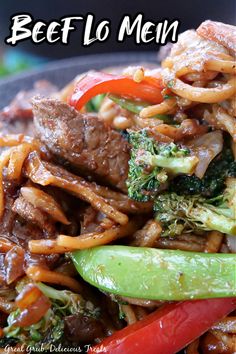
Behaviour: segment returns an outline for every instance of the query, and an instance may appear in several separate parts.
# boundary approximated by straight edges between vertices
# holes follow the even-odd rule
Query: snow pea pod
[[[146,299],[175,301],[191,299],[198,299],[236,296],[236,254],[214,254],[200,253],[172,250],[165,250],[141,247],[117,246],[102,246],[75,252],[71,256],[78,272],[87,282],[104,291],[123,296]]]
[[[120,107],[129,111],[136,114],[139,114],[144,107],[150,106],[150,103],[145,102],[141,101],[136,101],[124,98],[115,95],[111,95],[110,93],[109,97],[112,101],[119,105]],[[153,117],[164,121],[166,123],[173,123],[173,121],[169,115],[162,114],[158,114]]]
[[[98,112],[102,103],[103,100],[105,96],[105,94],[100,94],[94,97],[89,101],[87,102],[86,106],[87,112]]]

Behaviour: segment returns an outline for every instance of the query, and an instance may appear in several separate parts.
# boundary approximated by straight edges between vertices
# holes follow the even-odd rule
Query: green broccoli
[[[201,179],[194,175],[190,176],[186,175],[176,176],[170,183],[169,190],[181,195],[190,195],[197,194],[201,195],[205,197],[213,197],[217,195],[222,192],[225,187],[225,179],[228,177],[236,177],[236,163],[234,159],[232,151],[229,147],[225,147],[221,153],[211,162],[203,178]]]
[[[4,347],[9,346],[14,347],[17,343],[17,341],[13,338],[8,338],[4,336],[5,337],[0,338],[0,348],[6,348]]]
[[[149,136],[147,130],[143,129],[144,130],[129,132],[129,141],[132,147],[131,152],[131,157],[129,163],[129,172],[127,181],[128,193],[130,198],[140,201],[147,201],[155,197],[161,184],[165,183],[168,179],[168,175],[175,175],[183,173],[191,174],[193,172],[198,160],[195,156],[189,156],[190,152],[187,148],[183,148],[173,143],[159,143],[153,138]]]
[[[198,195],[188,196],[181,196],[175,193],[167,192],[156,197],[154,204],[154,209],[156,212],[156,219],[160,221],[163,227],[163,236],[174,236],[182,233],[183,232],[198,232],[201,230],[216,230],[228,234],[236,236],[236,179],[231,178],[227,180],[227,186],[224,193],[214,198],[208,199]]]
[[[98,318],[99,314],[99,310],[93,306],[91,302],[85,302],[81,296],[70,291],[66,290],[58,290],[42,283],[37,283],[37,285],[42,292],[50,299],[52,305],[43,318],[37,323],[25,328],[17,327],[13,325],[14,320],[18,317],[20,310],[18,309],[13,312],[7,318],[8,326],[3,329],[4,333],[4,340],[11,340],[16,342],[25,344],[32,347],[39,346],[45,350],[48,350],[51,344],[58,342],[64,336],[64,317],[71,315],[72,314],[81,313]]]
[[[4,328],[4,334],[5,338],[10,339],[14,339],[17,343],[21,343],[33,347],[39,345],[43,347],[46,351],[50,346],[51,344],[55,343],[63,336],[64,328],[64,323],[61,315],[52,307],[47,312],[43,318],[37,323],[25,328],[13,326],[14,321],[18,316],[21,310],[17,309],[9,315],[7,320],[8,326]]]

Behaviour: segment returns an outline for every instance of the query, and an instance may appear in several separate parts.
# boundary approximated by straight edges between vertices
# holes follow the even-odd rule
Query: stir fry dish
[[[91,353],[128,354],[175,354],[231,354],[236,352],[236,92],[236,28],[219,22],[205,21],[195,30],[189,30],[181,34],[177,43],[172,44],[161,64],[113,68],[102,71],[91,70],[78,76],[62,90],[45,81],[37,82],[32,91],[21,91],[0,114],[0,344],[2,353],[7,344],[16,350],[22,345],[48,352],[53,345]]]

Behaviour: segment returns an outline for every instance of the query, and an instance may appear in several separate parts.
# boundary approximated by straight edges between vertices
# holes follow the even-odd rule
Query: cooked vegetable
[[[35,84],[33,90],[20,92],[0,114],[0,347],[0,353],[21,351],[98,352],[114,354],[144,354],[205,353],[235,353],[236,316],[236,149],[236,105],[234,100],[236,91],[236,71],[231,44],[236,27],[208,22],[206,26],[218,32],[218,36],[207,36],[193,30],[180,34],[177,42],[165,51],[167,56],[160,66],[150,65],[113,68],[104,72],[91,71],[77,76],[60,91],[43,81]],[[13,344],[14,348],[1,348]]]
[[[89,353],[91,354],[95,352],[111,354],[130,353],[134,353],[134,342],[135,344],[135,354],[171,354],[176,353],[205,332],[214,324],[230,312],[236,308],[235,299],[214,299],[182,302],[175,304],[168,304],[148,316],[142,320],[135,323],[119,331],[107,338],[100,344],[90,349]]]
[[[94,97],[86,104],[86,108],[87,112],[98,112],[102,103],[103,100],[105,96],[104,94],[99,94],[101,95],[98,95]]]
[[[142,111],[142,109],[150,105],[149,103],[137,100],[136,101],[113,95],[109,95],[109,98],[116,103],[121,107],[133,113],[138,114]],[[167,123],[169,123],[173,122],[173,119],[168,115],[163,114],[159,114],[154,116],[156,118],[162,120]]]
[[[63,211],[59,204],[57,203],[53,197],[39,189],[34,187],[22,187],[21,189],[21,193],[24,199],[30,203],[36,208],[37,208],[42,211],[49,214],[54,220],[62,223],[66,225],[70,224]]]
[[[50,345],[61,339],[64,333],[64,318],[67,316],[78,313],[84,313],[88,316],[97,317],[98,313],[91,303],[86,303],[81,296],[70,291],[64,290],[59,291],[42,283],[37,283],[34,287],[37,285],[38,290],[51,302],[51,307],[41,319],[28,326],[21,327],[16,325],[16,320],[20,315],[22,313],[19,308],[8,316],[7,323],[8,321],[8,326],[3,329],[4,333],[4,339],[8,340],[9,339],[32,346],[39,345],[45,350],[49,349]],[[27,296],[27,299],[31,301],[32,297]],[[19,303],[22,303],[21,299]],[[38,311],[40,311],[39,307]]]
[[[50,345],[58,341],[63,335],[63,331],[64,327],[63,318],[62,314],[60,314],[60,309],[57,314],[55,308],[50,308],[41,320],[34,324],[30,326],[26,326],[23,328],[15,326],[14,323],[15,318],[19,315],[19,310],[17,310],[8,316],[8,326],[4,328],[4,338],[14,340],[18,343],[22,343],[27,345],[32,346],[40,345],[45,350],[49,349]]]
[[[18,296],[15,301],[19,311],[16,311],[17,315],[13,318],[12,325],[14,327],[24,328],[32,325],[36,323],[41,320],[50,308],[51,304],[48,298],[38,289],[36,285],[32,284],[27,284],[22,291]]]
[[[2,337],[1,339],[0,337],[0,351],[3,347],[4,349],[6,346],[10,347],[8,346],[14,347],[17,343],[17,341],[13,338]]]
[[[180,125],[173,125],[162,123],[163,124],[158,124],[155,128],[155,133],[158,133],[167,137],[175,142],[177,142],[187,138],[195,137],[196,136],[205,134],[208,130],[208,127],[203,125],[199,124],[199,121],[195,119],[191,119],[187,118],[182,121]]]
[[[72,95],[69,99],[70,105],[74,107],[79,110],[92,98],[97,95],[106,93],[110,93],[127,96],[134,98],[138,98],[146,101],[152,103],[160,103],[163,99],[161,92],[162,88],[163,90],[162,78],[147,77],[140,83],[135,82],[132,77],[122,76],[109,74],[107,73],[92,71],[85,76],[76,84],[75,89]]]
[[[231,148],[225,147],[220,155],[215,158],[210,164],[202,180],[194,175],[190,176],[186,175],[176,176],[170,184],[170,190],[179,194],[183,195],[194,194],[198,194],[207,197],[213,197],[222,192],[224,188],[225,184],[225,180],[228,176],[232,177],[236,177],[236,164]]]
[[[36,285],[32,284],[28,284],[17,297],[15,300],[16,306],[21,310],[27,309],[31,304],[35,303],[38,298],[43,294],[39,288]]]
[[[122,246],[102,246],[81,251],[75,252],[72,257],[77,270],[82,277],[89,283],[104,291],[119,295],[128,297],[158,300],[176,301],[180,300],[236,296],[235,278],[236,254],[216,254],[198,253],[170,250],[163,250],[151,248]]]
[[[236,188],[235,179],[232,179],[225,190],[224,193],[214,198],[210,199],[205,198],[198,195],[188,196],[181,196],[174,193],[164,193],[160,195],[155,199],[154,208],[156,212],[156,219],[162,223],[163,229],[163,236],[174,236],[183,232],[190,232],[192,231],[197,232],[201,230],[215,230],[224,233],[236,236],[235,200],[236,192]]]
[[[199,159],[199,162],[195,170],[195,175],[199,178],[203,178],[209,165],[214,159],[217,156],[222,152],[224,142],[222,132],[218,130],[219,131],[213,131],[206,134],[204,134],[192,140],[188,143],[189,148],[190,146],[191,151],[194,151],[196,155]],[[207,127],[205,126],[203,125],[203,127]]]
[[[198,161],[197,157],[189,156],[189,150],[181,147],[173,143],[161,144],[157,142],[151,137],[148,134],[147,130],[129,132],[129,141],[132,145],[131,156],[129,163],[129,173],[127,182],[129,198],[141,201],[146,201],[155,196],[161,184],[166,182],[168,178],[168,174],[193,173],[195,167]]]

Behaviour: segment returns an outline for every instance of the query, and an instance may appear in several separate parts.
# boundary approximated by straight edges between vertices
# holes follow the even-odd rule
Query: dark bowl
[[[52,62],[51,63],[40,67],[39,69],[27,71],[17,75],[14,75],[6,79],[0,80],[0,109],[7,105],[20,90],[25,90],[30,89],[35,81],[43,79],[48,80],[60,88],[73,79],[77,75],[92,69],[97,70],[108,67],[117,66],[123,66],[145,62],[157,64],[157,54],[154,52],[143,52],[137,53],[133,52],[125,53],[103,54],[84,56]]]

